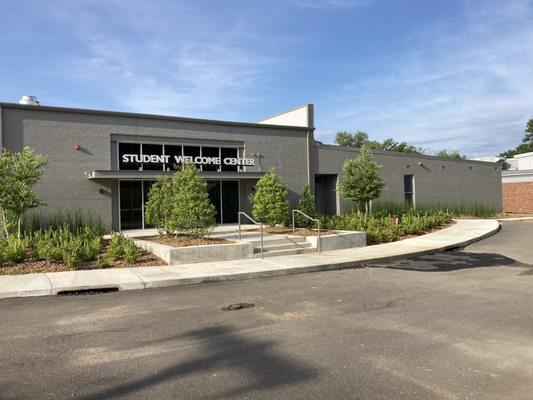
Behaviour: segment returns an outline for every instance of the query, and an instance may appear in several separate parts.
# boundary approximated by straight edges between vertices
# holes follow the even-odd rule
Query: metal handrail
[[[240,242],[241,240],[241,215],[243,215],[249,219],[250,221],[256,225],[260,225],[261,255],[261,259],[263,259],[263,252],[264,254],[263,245],[263,223],[258,222],[256,221],[247,214],[246,213],[241,211],[242,212],[238,212],[238,226],[239,232],[238,237]]]
[[[292,224],[293,236],[295,236],[295,212],[297,212],[307,218],[315,222],[317,222],[318,228],[317,250],[318,253],[322,252],[321,251],[321,236],[320,219],[310,217],[310,216],[297,209],[293,209],[292,212]]]

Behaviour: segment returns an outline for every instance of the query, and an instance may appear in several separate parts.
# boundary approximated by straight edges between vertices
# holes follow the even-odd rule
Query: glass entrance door
[[[216,210],[216,219],[217,223],[236,223],[238,219],[239,203],[239,182],[231,180],[232,181],[209,180],[207,183],[209,197]]]
[[[120,181],[120,230],[129,229],[139,229],[143,228],[143,208],[142,181]]]
[[[221,185],[222,189],[221,191],[222,197],[222,223],[234,223],[238,222],[239,200],[239,185],[238,181],[221,181]]]
[[[145,223],[143,216],[145,206],[149,196],[149,192],[153,182],[151,181],[129,180],[119,181],[120,211],[120,230],[150,228],[151,226]],[[236,180],[207,180],[207,188],[210,200],[215,207],[217,223],[235,223],[238,221],[239,201],[239,182]]]

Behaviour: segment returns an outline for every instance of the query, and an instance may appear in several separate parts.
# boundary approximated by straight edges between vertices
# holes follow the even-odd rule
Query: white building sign
[[[122,154],[122,163],[136,163],[159,164],[168,164],[170,161],[176,164],[191,163],[198,165],[218,165],[245,166],[255,166],[255,160],[251,158],[240,158],[230,157],[224,158],[218,157],[194,156],[174,156],[172,160],[171,160],[169,155],[129,154]]]

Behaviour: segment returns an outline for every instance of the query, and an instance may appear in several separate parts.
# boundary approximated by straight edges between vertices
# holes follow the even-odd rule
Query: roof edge
[[[408,153],[391,151],[383,150],[371,150],[372,154],[373,154],[404,157],[421,158],[419,159],[437,160],[457,162],[470,163],[478,164],[496,166],[500,164],[497,162],[492,162],[475,160],[459,158],[453,158],[443,157],[413,153]],[[328,149],[332,150],[349,151],[361,151],[361,148],[352,147],[329,144],[319,143],[315,142],[316,147]]]
[[[7,108],[37,111],[48,111],[72,113],[126,117],[174,121],[194,123],[208,124],[232,126],[251,127],[257,128],[286,129],[301,131],[305,133],[310,129],[306,127],[253,123],[215,120],[185,117],[172,116],[157,114],[136,113],[132,112],[116,111],[92,109],[74,108],[55,106],[31,105],[23,105],[15,103],[0,102],[0,107]]]

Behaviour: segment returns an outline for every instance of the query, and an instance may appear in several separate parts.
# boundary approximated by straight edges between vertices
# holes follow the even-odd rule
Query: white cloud
[[[58,18],[73,29],[87,49],[81,56],[71,58],[65,63],[69,65],[68,74],[75,80],[80,78],[102,88],[123,109],[140,112],[200,117],[235,118],[239,107],[244,108],[255,102],[254,89],[268,81],[270,72],[282,63],[274,52],[267,52],[264,47],[253,45],[259,38],[244,16],[228,25],[189,6],[185,10],[179,2],[168,8],[155,8],[144,2],[133,3],[120,0],[108,4],[102,3],[103,10],[96,11],[92,3],[61,8]],[[272,34],[271,41],[279,41],[278,37]],[[267,44],[268,40],[261,37],[262,44]]]
[[[423,147],[440,148],[458,148],[470,155],[493,154],[514,146],[520,141],[526,121],[533,116],[533,26],[530,22],[533,14],[529,1],[501,3],[468,2],[461,19],[448,21],[423,30],[419,36],[410,36],[406,43],[407,49],[400,58],[378,68],[381,72],[369,78],[349,80],[318,107],[325,116],[318,123],[327,130],[320,138],[330,142],[336,129],[363,129],[381,138],[391,136]]]

